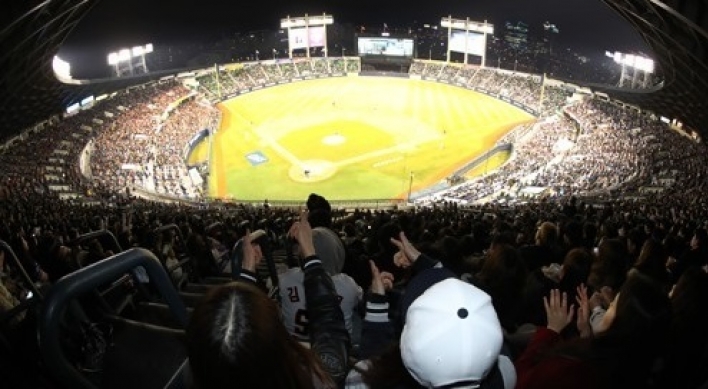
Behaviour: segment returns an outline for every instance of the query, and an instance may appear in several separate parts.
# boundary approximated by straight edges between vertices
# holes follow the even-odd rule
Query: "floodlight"
[[[653,73],[655,69],[655,61],[651,59],[648,59],[646,71],[648,73]]]
[[[644,70],[646,66],[646,61],[649,60],[643,57],[637,56],[635,57],[634,66],[636,69],[644,71]]]
[[[634,67],[635,63],[635,56],[631,54],[626,54],[621,62],[625,65],[632,67]]]
[[[110,65],[114,65],[118,64],[119,60],[119,58],[118,53],[114,52],[108,54],[108,64]]]
[[[648,73],[653,73],[654,69],[654,61],[651,59],[643,57],[637,57],[635,65],[638,69]]]
[[[145,46],[144,54],[152,53],[153,51],[153,45],[154,44],[150,43]]]
[[[441,21],[441,26],[447,28],[466,30],[482,33],[493,34],[494,32],[494,28],[493,24],[489,23],[485,23],[466,20],[460,19],[454,19],[450,17],[444,17]]]
[[[144,47],[140,46],[135,46],[137,47],[133,47],[131,51],[133,57],[137,57],[144,54]]]
[[[131,51],[128,49],[123,49],[118,52],[118,60],[121,61],[126,61],[130,60],[131,56]]]
[[[333,24],[333,19],[332,15],[322,14],[324,15],[319,15],[299,17],[288,17],[284,19],[281,19],[281,28],[293,28],[298,27],[311,26],[326,25]]]
[[[614,54],[614,62],[619,63],[623,62],[622,61],[622,53],[616,51]]]

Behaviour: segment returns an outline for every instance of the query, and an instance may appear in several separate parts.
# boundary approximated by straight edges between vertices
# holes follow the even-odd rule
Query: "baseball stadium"
[[[87,51],[77,54],[72,44],[117,24],[116,3],[69,0],[9,4],[0,33],[0,378],[2,388],[350,388],[706,388],[708,355],[708,271],[708,150],[704,141],[708,127],[708,19],[702,1],[599,0],[607,30],[617,20],[643,43],[641,48],[589,54],[560,46],[563,24],[511,22],[482,7],[467,15],[429,15],[433,23],[355,20],[360,13],[337,6],[332,13],[283,7],[279,20],[253,24],[242,14],[233,31],[219,30],[217,11],[238,13],[231,5],[203,4],[190,11],[214,16],[206,42],[188,43],[140,32],[143,21],[171,20],[187,34],[195,34],[182,5],[126,12],[135,29],[100,51],[100,67]]]
[[[209,192],[212,197],[251,200],[299,200],[313,192],[326,193],[332,200],[373,199],[406,199],[407,189],[418,190],[434,185],[494,147],[497,141],[514,128],[531,121],[533,116],[517,107],[459,87],[427,81],[391,78],[347,76],[304,81],[257,91],[222,102],[218,107],[222,114],[220,126],[211,148],[207,139],[195,148],[191,162],[199,162],[199,158],[211,155]],[[494,171],[501,161],[497,159],[488,169]]]

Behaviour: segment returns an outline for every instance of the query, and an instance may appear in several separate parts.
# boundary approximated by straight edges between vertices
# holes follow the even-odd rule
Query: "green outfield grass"
[[[493,146],[498,139],[515,126],[535,119],[531,115],[509,104],[469,90],[427,81],[392,78],[354,76],[304,81],[260,90],[218,104],[224,115],[209,154],[207,140],[191,153],[190,160],[211,155],[210,195],[219,198],[242,200],[302,200],[314,191],[332,200],[405,198],[412,174],[414,191],[433,185]],[[502,157],[494,155],[487,166],[487,171],[503,162]]]

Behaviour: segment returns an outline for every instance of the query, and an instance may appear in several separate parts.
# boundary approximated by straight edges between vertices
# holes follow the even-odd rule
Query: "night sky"
[[[278,28],[281,17],[324,13],[332,14],[337,22],[370,25],[386,23],[390,26],[403,26],[415,21],[422,23],[439,24],[440,18],[449,14],[456,18],[469,17],[473,20],[487,20],[500,26],[506,21],[523,21],[533,26],[538,26],[545,21],[553,22],[561,30],[557,41],[563,46],[602,53],[606,50],[650,52],[632,27],[600,0],[431,0],[427,2],[392,0],[360,0],[356,1],[324,0],[264,0],[247,2],[231,0],[100,0],[73,32],[65,44],[65,51],[76,57],[81,50],[99,49],[105,53],[118,48],[148,43],[181,42],[204,38],[204,34],[218,34],[228,31]]]

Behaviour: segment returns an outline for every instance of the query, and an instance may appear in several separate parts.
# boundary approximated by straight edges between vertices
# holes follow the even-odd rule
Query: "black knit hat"
[[[323,197],[317,194],[313,193],[310,194],[306,203],[307,207],[310,212],[317,210],[324,210],[331,213],[331,207],[328,201]]]
[[[313,193],[310,194],[306,203],[309,213],[308,219],[312,227],[331,227],[332,222],[331,211],[331,207],[328,201],[322,196]]]
[[[406,314],[408,309],[415,299],[422,295],[428,288],[437,283],[449,278],[455,278],[455,274],[443,267],[439,268],[434,268],[425,270],[417,275],[409,282],[401,299],[400,310],[401,320],[405,321]],[[405,324],[402,321],[400,325]]]

